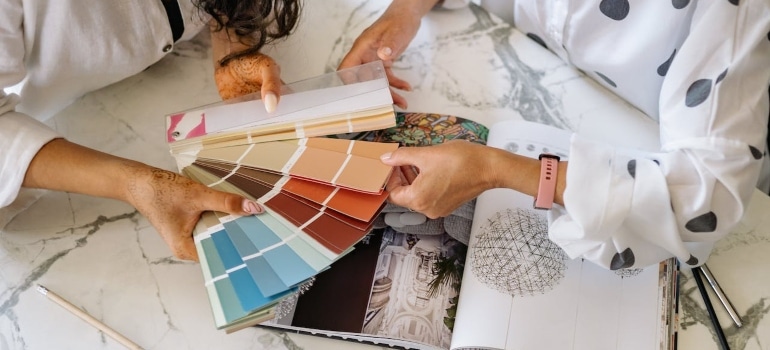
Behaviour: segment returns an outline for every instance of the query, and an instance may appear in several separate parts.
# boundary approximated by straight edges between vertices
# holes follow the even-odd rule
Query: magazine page
[[[277,318],[263,325],[374,343],[423,349],[449,349],[452,335],[451,324],[457,303],[459,284],[444,283],[436,277],[435,264],[447,263],[455,267],[455,261],[463,260],[466,250],[464,245],[447,235],[416,235],[399,232],[389,227],[375,230],[356,246],[354,250],[335,263],[331,268],[317,275],[311,286],[290,305],[282,304]]]
[[[609,271],[581,259],[570,260],[562,250],[548,239],[546,212],[533,209],[533,198],[509,189],[495,189],[483,193],[477,200],[463,278],[452,348],[519,349],[656,349],[666,342],[662,315],[659,265],[638,269]],[[556,154],[567,160],[570,133],[552,127],[524,121],[505,121],[491,126],[487,145],[534,158],[544,152]]]

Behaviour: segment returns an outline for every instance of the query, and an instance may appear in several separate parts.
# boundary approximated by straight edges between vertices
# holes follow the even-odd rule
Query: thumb
[[[395,60],[398,56],[396,53],[395,56],[392,47],[391,49],[392,43],[391,45],[385,44],[383,43],[377,51],[377,54],[378,58],[384,61],[391,61]]]
[[[378,58],[382,60],[391,64],[399,58],[401,54],[405,51],[407,45],[399,44],[398,41],[391,38],[383,38],[380,43],[377,53]]]
[[[234,215],[250,215],[263,213],[265,210],[259,203],[236,194],[212,190],[209,193],[203,201],[203,205],[209,210],[223,212]]]
[[[380,156],[380,160],[385,164],[391,166],[417,165],[419,158],[414,155],[419,151],[414,148],[399,147],[399,148],[392,152],[386,153]]]
[[[386,61],[394,61],[403,54],[414,37],[419,27],[420,22],[418,21],[414,22],[411,18],[403,18],[390,23],[393,26],[383,31],[379,39],[377,53],[379,58]]]

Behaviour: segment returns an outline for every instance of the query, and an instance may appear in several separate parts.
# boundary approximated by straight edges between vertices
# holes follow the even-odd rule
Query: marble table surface
[[[372,346],[250,328],[228,335],[215,329],[198,263],[176,260],[148,221],[125,203],[73,194],[50,192],[0,231],[0,349],[120,349],[119,344],[35,292],[37,283],[48,287],[147,349],[366,349]],[[656,124],[500,20],[477,7],[453,11],[434,11],[424,20],[417,38],[397,63],[394,71],[413,85],[414,91],[405,94],[410,104],[408,110],[452,114],[469,118],[487,125],[512,117],[538,121],[631,147],[653,149],[657,146]],[[194,41],[179,43],[170,55],[136,76],[84,96],[50,120],[50,124],[76,142],[117,155],[138,160],[167,169],[175,169],[164,138],[164,115],[219,100],[214,86],[208,38],[201,34]],[[758,195],[752,203],[752,216],[716,248],[708,264],[746,323],[737,329],[719,306],[715,306],[733,349],[770,349],[770,322],[766,316],[769,310],[770,284],[763,270],[770,265],[770,223],[763,217],[770,205],[768,198]],[[281,64],[284,80],[290,82],[332,71],[358,34],[380,14],[388,0],[327,0],[305,2],[303,20],[293,36],[267,50]],[[689,271],[683,271],[679,341],[679,349],[718,349],[713,330]]]

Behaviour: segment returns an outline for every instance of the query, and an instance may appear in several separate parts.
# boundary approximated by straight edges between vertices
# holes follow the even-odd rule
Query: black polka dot
[[[628,14],[630,9],[630,5],[628,0],[602,0],[600,3],[600,10],[603,14],[612,19],[619,21],[624,19]]]
[[[739,0],[727,0],[732,4],[738,6],[739,4]]]
[[[695,257],[692,255],[691,254],[689,258],[686,262],[686,264],[690,265],[694,265],[698,264],[699,260]]]
[[[752,155],[757,160],[762,158],[763,154],[760,150],[753,146],[749,145],[749,148]]]
[[[692,232],[715,232],[717,225],[717,219],[716,215],[712,211],[707,213],[699,216],[688,221],[685,228]]]
[[[614,81],[613,81],[609,78],[601,73],[597,72],[595,72],[599,77],[603,79],[606,83],[613,87],[617,87],[617,86]]]
[[[540,45],[545,48],[547,48],[546,44],[542,38],[541,38],[537,35],[533,33],[527,33],[526,36],[533,40]]]
[[[715,83],[715,85],[722,81],[725,77],[727,73],[728,69],[726,69],[716,78]]]
[[[627,169],[632,178],[635,178],[636,166],[636,161],[637,160],[633,159],[629,161],[627,165]]]
[[[617,270],[632,267],[635,261],[635,257],[634,254],[630,248],[626,248],[623,252],[617,253],[612,258],[610,265],[610,270]]]
[[[672,4],[675,9],[681,9],[685,7],[689,4],[689,0],[672,0]]]
[[[699,79],[690,85],[686,93],[686,97],[685,102],[686,106],[690,107],[694,107],[700,104],[705,101],[708,97],[710,93],[711,89],[711,79]]]
[[[671,63],[673,60],[676,54],[676,49],[675,49],[669,58],[657,68],[657,72],[659,76],[664,76],[666,75]]]

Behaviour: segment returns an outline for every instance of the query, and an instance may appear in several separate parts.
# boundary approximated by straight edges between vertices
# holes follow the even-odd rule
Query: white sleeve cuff
[[[626,174],[627,161],[618,158],[612,147],[587,141],[574,134],[572,135],[569,163],[567,171],[567,186],[564,192],[565,211],[557,211],[549,215],[552,221],[549,231],[550,238],[564,249],[571,258],[582,256],[608,242],[622,222],[631,205],[629,200],[633,191],[633,183],[622,178]],[[610,209],[613,213],[609,216]]]
[[[649,155],[620,153],[608,145],[591,142],[572,135],[569,164],[567,171],[567,184],[564,194],[564,207],[549,212],[549,237],[566,252],[570,258],[584,258],[608,269],[636,268],[649,266],[673,256],[688,264],[696,264],[703,261],[708,254],[685,245],[680,235],[677,220],[672,205],[666,180],[657,160]]]
[[[0,162],[0,199],[0,207],[9,206],[14,200],[18,194],[31,161],[40,149],[47,143],[56,138],[61,137],[58,133],[40,122],[28,116],[14,111],[11,111],[0,115]],[[4,98],[11,98],[12,95]]]

